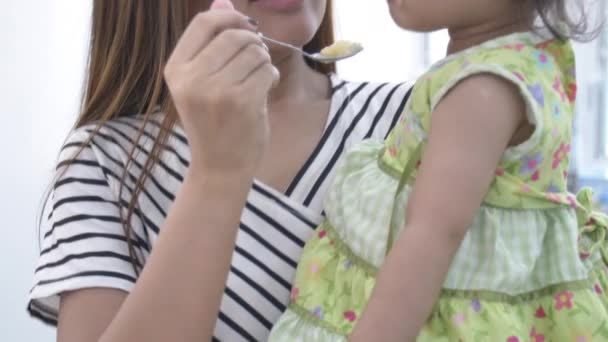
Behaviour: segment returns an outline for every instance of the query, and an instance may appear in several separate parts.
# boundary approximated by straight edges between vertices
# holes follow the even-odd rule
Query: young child
[[[401,27],[423,32],[447,27],[451,37],[448,56],[419,78],[401,119],[385,143],[366,141],[344,156],[326,200],[326,220],[306,246],[294,283],[291,306],[273,329],[271,341],[412,341],[608,341],[608,291],[605,238],[608,221],[605,215],[592,211],[590,190],[584,190],[577,196],[567,193],[567,179],[576,93],[574,53],[567,38],[575,36],[577,23],[568,23],[565,0],[388,0],[392,16]]]

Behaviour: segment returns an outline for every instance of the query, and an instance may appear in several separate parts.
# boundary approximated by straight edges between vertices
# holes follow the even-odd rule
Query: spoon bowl
[[[347,51],[343,53],[338,54],[326,55],[321,52],[313,53],[308,53],[297,47],[290,44],[286,43],[267,37],[261,33],[258,33],[263,40],[273,44],[288,48],[302,55],[311,60],[321,63],[328,64],[332,63],[352,57],[358,54],[363,51],[363,47],[359,44],[353,44],[351,48]]]

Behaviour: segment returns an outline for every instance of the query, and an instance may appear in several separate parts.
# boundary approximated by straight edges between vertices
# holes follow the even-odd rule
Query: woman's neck
[[[450,55],[499,37],[513,33],[527,31],[528,29],[528,23],[516,20],[505,20],[499,21],[495,21],[468,27],[448,29],[450,40],[448,45],[447,54]]]
[[[280,73],[280,80],[278,85],[270,92],[269,99],[269,103],[280,103],[286,101],[308,101],[328,98],[330,85],[327,77],[315,71],[306,64],[305,60],[301,56],[294,53],[290,53],[279,58],[273,58],[273,63]]]

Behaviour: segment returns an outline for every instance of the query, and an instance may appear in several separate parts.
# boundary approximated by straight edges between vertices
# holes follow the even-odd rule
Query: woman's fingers
[[[254,30],[257,28],[250,23],[248,17],[233,10],[221,9],[210,11],[202,12],[196,15],[187,28],[179,40],[170,58],[169,64],[179,64],[189,62],[221,32],[227,29],[236,29]]]

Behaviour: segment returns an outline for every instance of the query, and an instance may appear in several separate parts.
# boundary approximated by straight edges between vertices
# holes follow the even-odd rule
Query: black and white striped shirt
[[[384,139],[404,108],[409,88],[404,84],[380,84],[345,82],[332,75],[332,96],[330,113],[322,138],[285,193],[280,192],[258,181],[254,182],[242,215],[229,275],[215,330],[215,341],[265,341],[273,324],[288,305],[292,278],[304,244],[322,218],[322,201],[338,159],[349,147],[365,138]],[[135,164],[129,166],[125,192],[119,193],[125,162],[143,121],[139,117],[117,119],[106,123],[55,184],[43,218],[41,253],[30,296],[29,311],[30,315],[55,325],[60,294],[65,291],[95,287],[120,289],[129,292],[133,287],[136,279],[131,265],[125,236],[120,220],[120,211],[124,210],[158,130],[158,124],[154,121],[146,125],[146,134],[138,144]],[[138,208],[131,222],[135,232],[133,239],[137,254],[145,261],[154,245],[163,222],[187,169],[190,153],[183,131],[176,126],[163,151],[161,162],[155,167],[138,200]],[[65,164],[89,137],[94,127],[84,127],[74,131],[60,154],[59,168]]]

